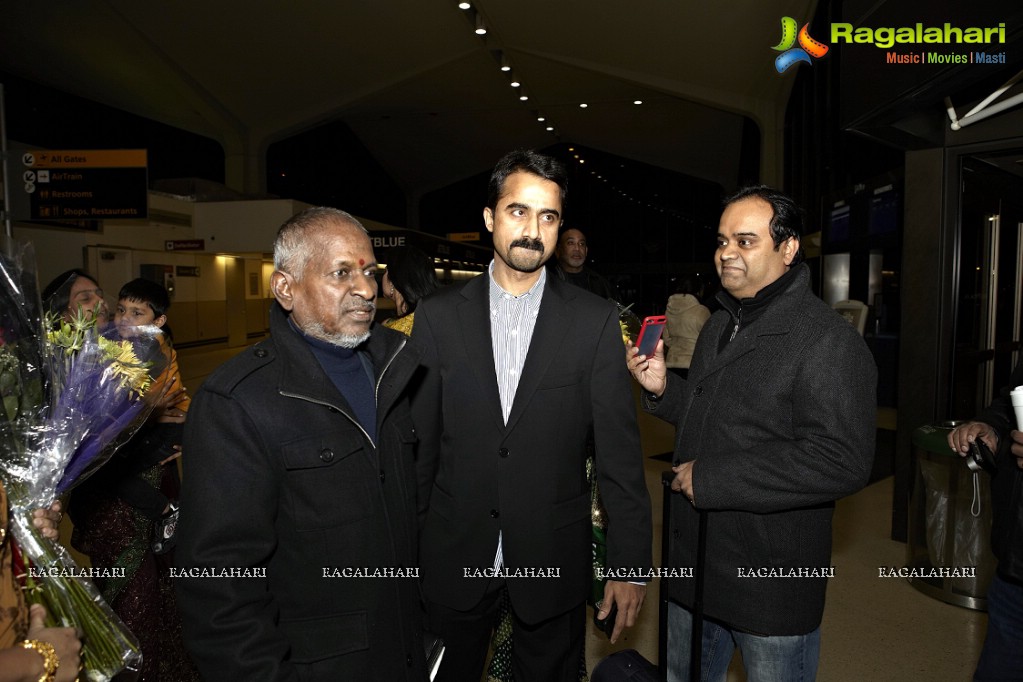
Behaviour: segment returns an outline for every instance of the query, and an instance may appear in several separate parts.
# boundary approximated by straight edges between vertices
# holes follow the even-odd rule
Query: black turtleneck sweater
[[[375,443],[376,405],[374,386],[373,368],[368,358],[356,349],[344,348],[310,336],[298,329],[289,321],[307,343],[321,366],[352,409],[353,415],[366,432],[371,440]]]
[[[723,307],[732,317],[733,325],[725,328],[719,342],[718,352],[722,351],[729,342],[734,339],[739,330],[748,327],[766,311],[774,300],[789,286],[796,276],[796,272],[805,267],[801,264],[790,268],[776,280],[758,291],[754,297],[741,299],[736,298],[726,291],[720,291],[716,297]]]

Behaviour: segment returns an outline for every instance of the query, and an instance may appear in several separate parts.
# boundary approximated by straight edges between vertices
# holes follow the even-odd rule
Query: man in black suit
[[[513,613],[513,670],[516,680],[551,681],[575,680],[582,654],[586,597],[592,579],[590,498],[585,469],[587,432],[594,429],[597,475],[609,516],[607,568],[644,571],[651,565],[650,510],[634,408],[616,307],[585,291],[546,275],[543,265],[553,252],[561,219],[566,182],[564,167],[552,158],[521,150],[505,156],[493,171],[483,218],[494,240],[494,259],[487,274],[430,296],[419,305],[412,340],[422,354],[424,381],[412,404],[418,435],[419,506],[422,517],[420,563],[430,628],[444,638],[447,648],[438,679],[461,682],[480,679],[500,595],[506,589]],[[633,624],[645,595],[645,584],[609,580],[600,617],[606,618],[613,604],[618,612],[612,639]]]

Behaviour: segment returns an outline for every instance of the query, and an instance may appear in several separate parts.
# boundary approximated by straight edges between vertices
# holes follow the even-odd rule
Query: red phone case
[[[659,340],[661,334],[666,323],[666,316],[649,316],[644,319],[641,328],[636,344],[636,347],[641,349],[639,354],[648,355],[652,355],[656,347],[657,340]],[[656,332],[657,337],[654,341],[653,348],[649,349],[645,354],[642,349],[645,334],[652,327]]]

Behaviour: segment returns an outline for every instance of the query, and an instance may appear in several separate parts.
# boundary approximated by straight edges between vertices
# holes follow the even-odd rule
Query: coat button
[[[500,457],[505,458],[509,457],[509,450],[506,448],[500,448],[498,453]]]
[[[676,539],[680,539],[681,535],[680,531],[676,529],[676,530],[673,531],[673,537]]]
[[[697,397],[701,396],[703,392],[703,388],[702,385],[698,385],[700,386],[697,386],[693,394]]]
[[[337,414],[339,411],[337,408],[333,407],[328,407],[329,412]]]
[[[493,509],[491,510],[490,511],[490,516],[495,519],[499,517],[499,515],[500,515],[498,511],[494,509]]]
[[[385,474],[384,470],[381,469],[379,473],[379,478],[381,482],[385,482]]]
[[[411,667],[413,663],[413,659],[412,655],[407,655],[406,660],[407,666]]]
[[[259,358],[263,358],[267,356],[267,352],[265,349],[259,348],[254,351],[255,356]]]
[[[323,462],[328,463],[332,461],[334,457],[334,454],[332,450],[328,448],[324,448],[326,449],[321,450],[319,457]]]

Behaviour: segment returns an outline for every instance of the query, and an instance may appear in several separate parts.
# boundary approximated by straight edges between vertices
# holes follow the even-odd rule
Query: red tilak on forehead
[[[359,264],[361,268],[363,265],[364,267],[365,263],[364,259],[359,259]]]

